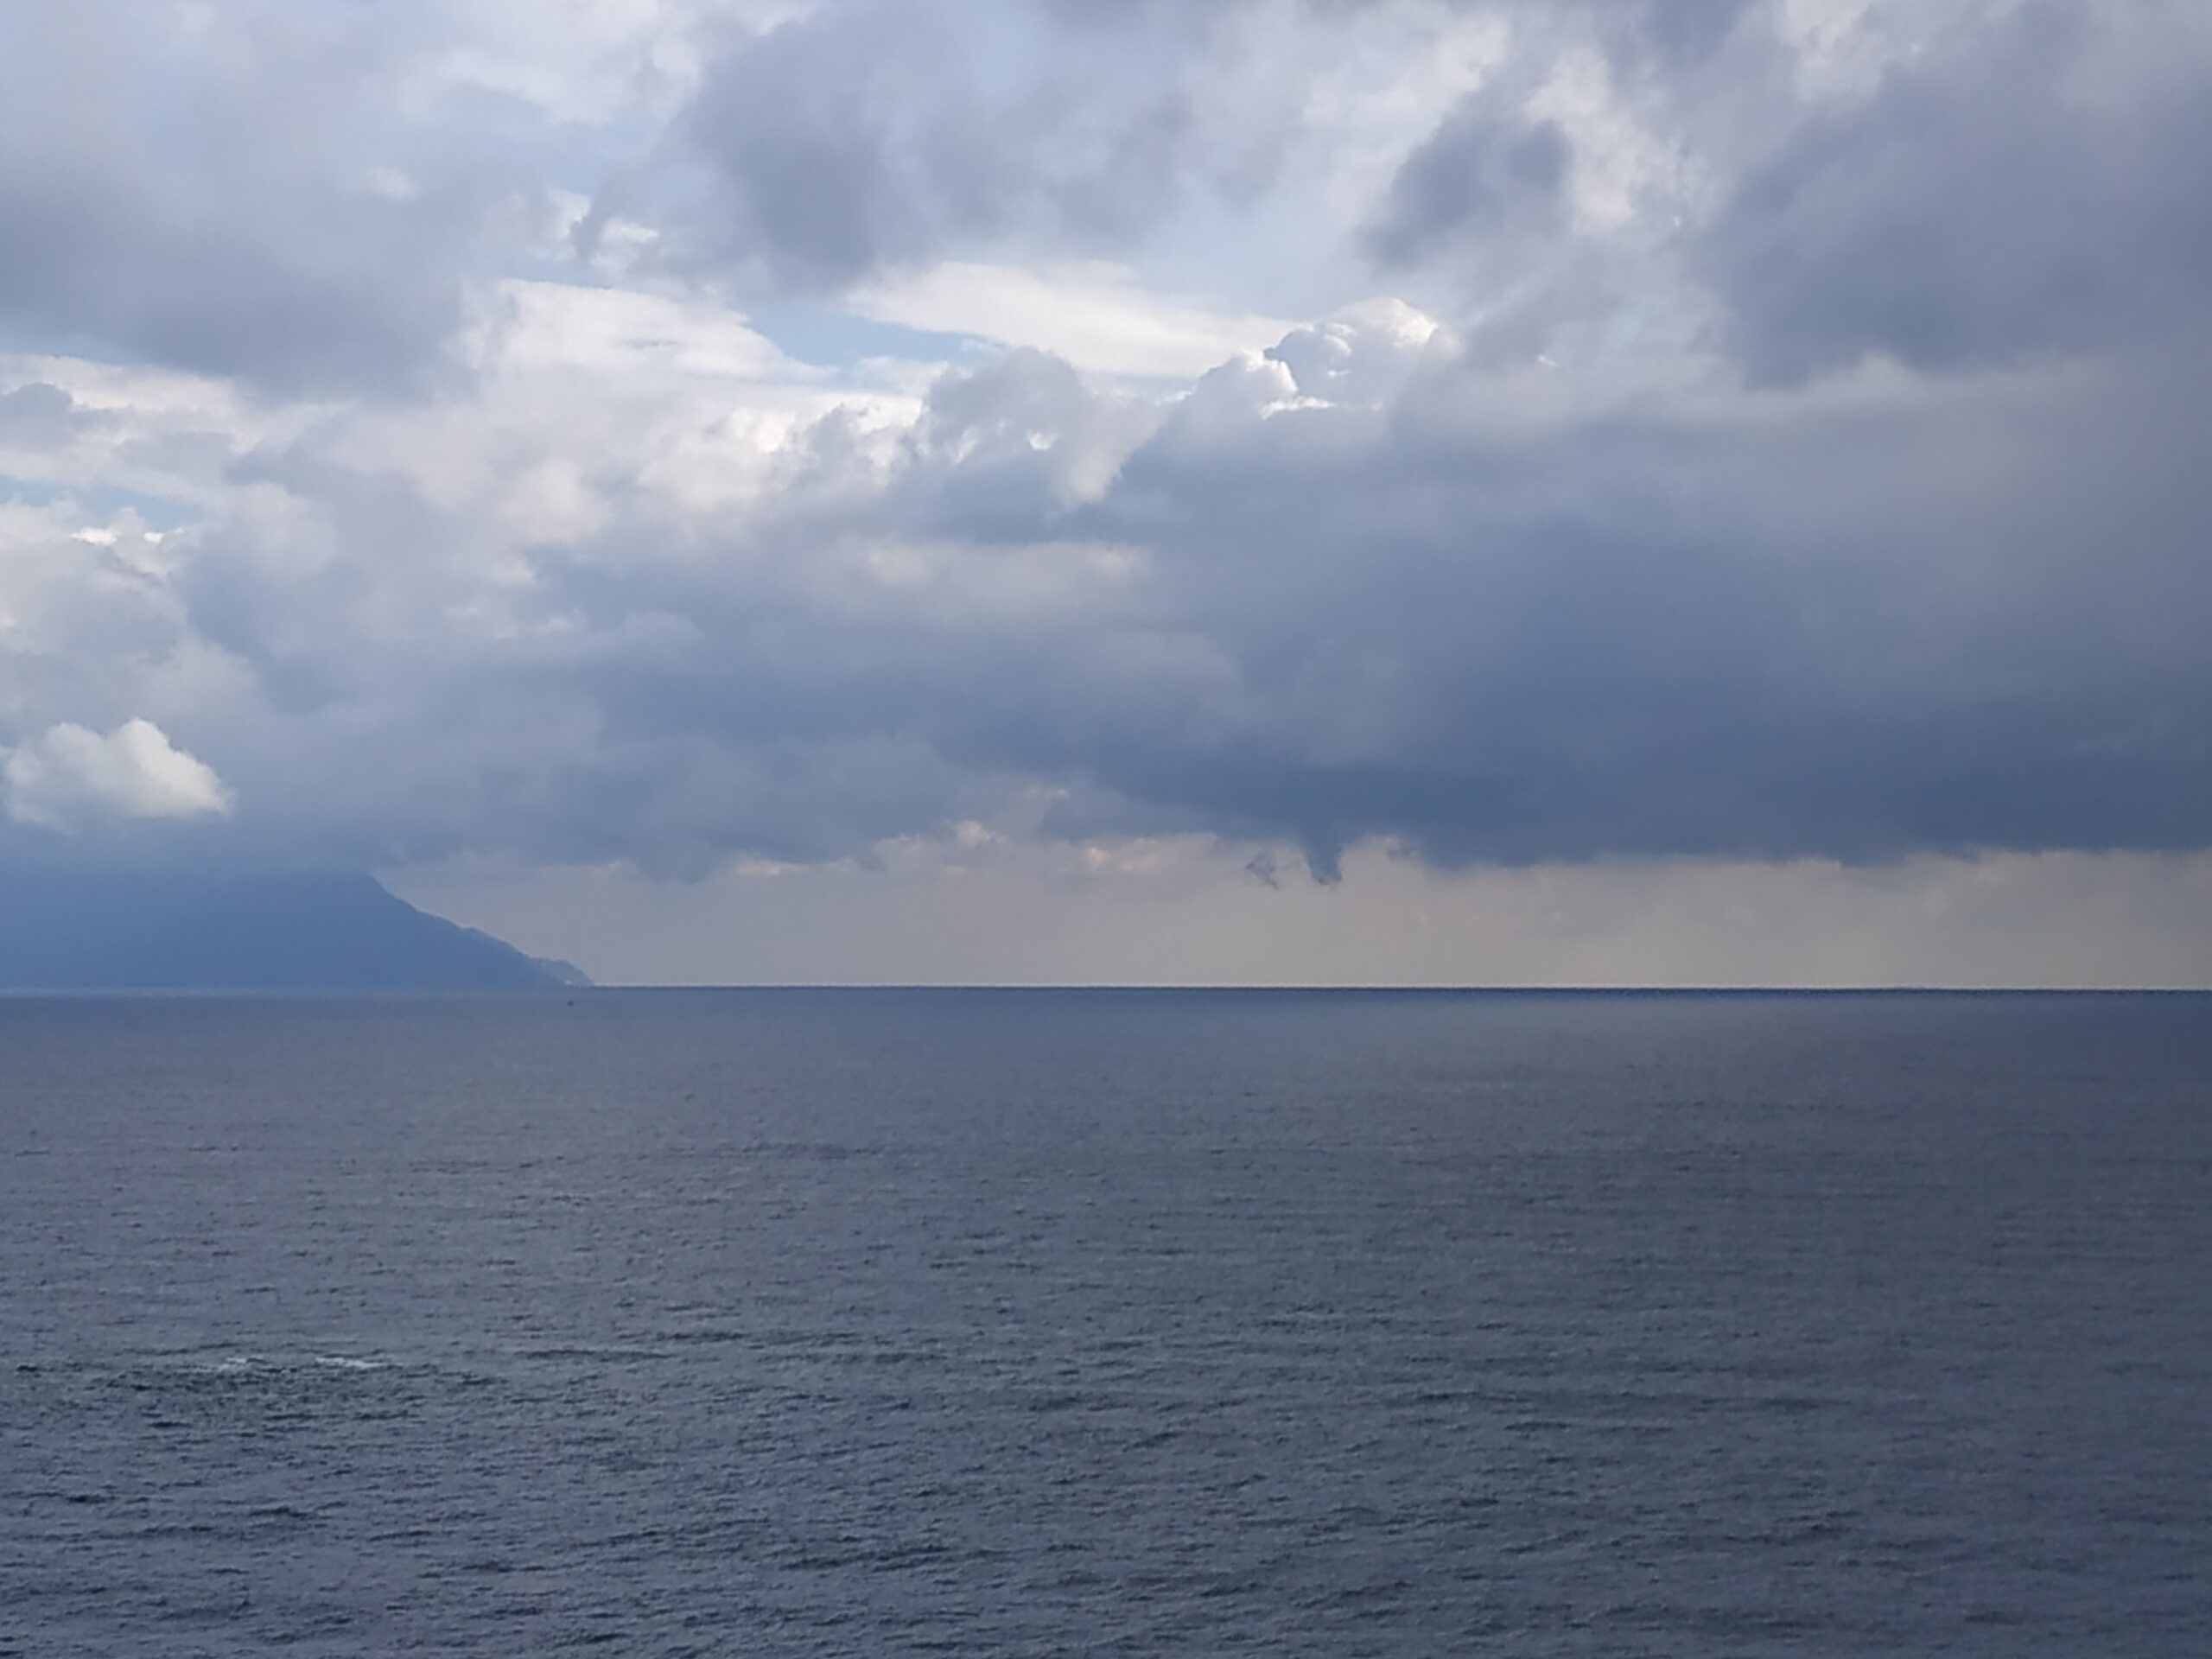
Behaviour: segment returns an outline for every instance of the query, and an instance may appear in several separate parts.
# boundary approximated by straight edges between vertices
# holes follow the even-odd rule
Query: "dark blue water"
[[[0,1001],[0,1651],[12,1655],[540,1654],[588,1646],[649,1655],[2190,1655],[2212,1651],[2212,999],[1680,998],[744,993],[464,1002]]]

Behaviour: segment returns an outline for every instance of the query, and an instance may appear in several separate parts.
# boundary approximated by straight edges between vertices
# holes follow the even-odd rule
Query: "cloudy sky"
[[[416,901],[617,981],[2212,983],[2212,7],[2180,0],[105,0],[0,9],[0,861],[371,868]]]

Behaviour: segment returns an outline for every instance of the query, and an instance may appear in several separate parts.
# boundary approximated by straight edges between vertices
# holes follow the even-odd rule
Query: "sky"
[[[2196,0],[111,0],[0,10],[0,863],[371,869],[410,900],[622,982],[2212,984],[2212,10]]]

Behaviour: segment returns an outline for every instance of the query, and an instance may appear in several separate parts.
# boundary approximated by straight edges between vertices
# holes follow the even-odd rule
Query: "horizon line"
[[[1926,984],[1768,985],[1745,984],[1662,985],[1269,983],[823,981],[786,982],[603,982],[571,986],[493,987],[260,985],[0,987],[0,999],[203,999],[274,997],[347,999],[440,998],[474,1000],[541,1000],[611,992],[631,994],[775,993],[1000,993],[1132,995],[1164,994],[1211,995],[1663,997],[2039,996],[2212,996],[2212,984],[2078,985]]]

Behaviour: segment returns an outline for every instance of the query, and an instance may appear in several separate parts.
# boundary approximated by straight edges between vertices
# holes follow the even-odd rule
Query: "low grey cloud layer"
[[[1902,382],[1779,405],[1699,388],[1677,405],[1577,405],[1573,390],[1519,389],[1563,399],[1553,429],[1486,431],[1483,403],[1506,390],[1438,362],[1389,409],[1171,415],[1095,499],[1070,500],[1066,455],[1108,420],[1067,372],[1019,358],[943,386],[885,489],[762,513],[752,541],[708,540],[671,567],[639,574],[622,537],[582,555],[626,573],[620,583],[567,575],[601,636],[680,616],[696,628],[601,706],[638,741],[699,740],[728,754],[919,741],[934,764],[913,772],[915,820],[957,817],[957,779],[1045,779],[1073,789],[1050,821],[1073,836],[1189,825],[1300,842],[1325,872],[1346,844],[1382,835],[1455,862],[1662,853],[1874,860],[1929,849],[2194,846],[2212,813],[2203,734],[2189,711],[2212,705],[2212,676],[2195,635],[2212,591],[2195,538],[2202,505],[2177,407],[2141,406],[2151,376],[2001,379],[1929,408]],[[921,536],[909,574],[885,579],[868,561],[887,542]],[[849,848],[762,825],[778,855],[817,856]],[[829,820],[862,837],[890,826]]]
[[[2195,162],[2212,144],[2212,103],[2204,94],[2212,27],[2160,5],[2104,22],[2082,8],[2044,3],[2012,9],[1960,50],[1893,67],[1868,98],[1810,118],[1741,175],[1696,250],[1725,302],[1745,367],[1757,377],[1800,378],[1880,352],[1917,367],[1946,372],[2143,344],[2203,326],[2212,298],[2212,208]]]
[[[404,868],[458,860],[624,867],[683,880],[742,865],[883,864],[905,843],[1111,849],[1166,836],[1217,837],[1264,889],[1294,848],[1325,881],[1369,842],[1447,868],[1674,857],[1873,864],[1997,851],[2185,853],[2212,845],[2211,491],[2196,449],[2212,378],[2212,210],[2193,175],[2212,136],[2212,30],[2195,7],[1845,0],[1638,6],[1251,0],[1210,10],[1003,0],[954,13],[879,0],[220,8],[138,1],[111,14],[44,10],[0,24],[0,735],[19,786],[0,855],[229,856]],[[137,753],[174,788],[58,787]],[[1160,371],[1217,337],[1202,377]]]
[[[426,138],[442,145],[450,130],[427,131],[396,107],[393,53],[364,7],[182,6],[123,0],[105,7],[16,7],[0,24],[0,328],[17,348],[81,350],[239,376],[279,393],[417,386],[461,316],[462,284],[496,185],[467,155],[439,154],[434,172],[410,170]]]

